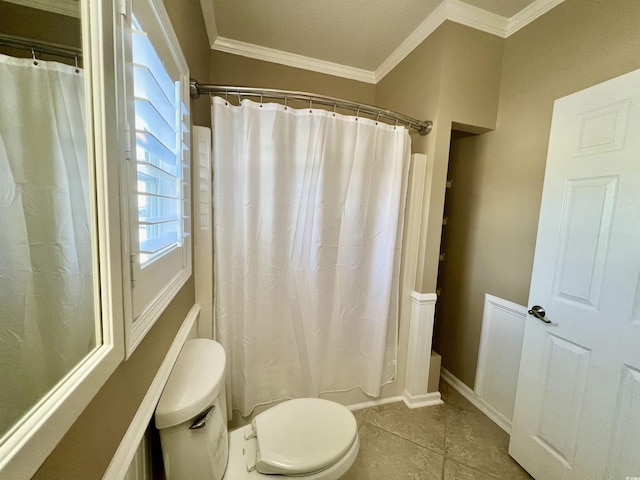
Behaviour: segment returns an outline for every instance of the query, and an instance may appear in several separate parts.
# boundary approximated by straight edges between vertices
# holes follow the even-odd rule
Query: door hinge
[[[130,256],[130,274],[131,288],[135,287],[135,280],[136,260],[136,255],[132,254]]]

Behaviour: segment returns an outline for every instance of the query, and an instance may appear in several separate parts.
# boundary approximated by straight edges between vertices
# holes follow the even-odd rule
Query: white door
[[[527,318],[509,452],[535,479],[623,479],[640,477],[640,74],[639,70],[555,101],[529,301],[545,308],[547,324],[531,315]]]

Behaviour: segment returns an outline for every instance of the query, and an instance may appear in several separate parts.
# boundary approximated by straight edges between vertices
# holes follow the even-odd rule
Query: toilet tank
[[[226,359],[222,346],[213,340],[205,339],[196,339],[185,342],[166,384],[155,412],[155,424],[160,433],[163,461],[167,480],[192,480],[196,479],[221,480],[226,467],[228,455],[226,397],[224,388]]]

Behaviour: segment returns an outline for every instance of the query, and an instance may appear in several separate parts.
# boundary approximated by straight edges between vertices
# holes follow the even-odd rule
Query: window
[[[182,243],[181,189],[182,185],[182,151],[188,151],[188,147],[182,145],[182,133],[187,134],[188,129],[183,126],[182,112],[186,112],[180,97],[180,81],[173,81],[134,15],[132,40],[134,81],[137,177],[138,221],[138,244],[140,252],[140,263],[143,268],[155,259]]]
[[[125,19],[124,34],[129,36],[127,58],[125,69],[127,79],[126,134],[128,139],[127,158],[129,230],[131,297],[130,325],[126,328],[128,357],[166,306],[191,274],[190,225],[190,121],[188,105],[188,70],[161,0],[134,0]]]

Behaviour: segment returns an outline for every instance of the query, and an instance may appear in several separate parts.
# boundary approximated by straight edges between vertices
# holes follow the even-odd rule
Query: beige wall
[[[192,277],[178,294],[140,344],[130,359],[120,365],[76,421],[33,478],[45,480],[84,480],[101,479],[163,360],[183,320],[194,303],[194,285]],[[166,6],[170,17],[193,76],[207,74],[209,50],[199,0],[184,0],[180,2],[166,1]],[[192,108],[194,124],[210,125],[208,107],[196,101]]]
[[[483,293],[488,292],[522,304],[526,303],[552,103],[552,99],[639,67],[640,33],[636,23],[640,15],[640,1],[618,0],[606,11],[599,0],[568,0],[506,41],[447,21],[376,86],[208,50],[205,32],[198,1],[165,2],[191,69],[191,76],[204,83],[225,83],[311,91],[384,106],[416,117],[435,120],[435,131],[427,137],[414,137],[414,150],[429,154],[432,164],[423,223],[424,243],[417,289],[424,292],[435,291],[440,243],[440,229],[452,123],[471,132],[494,128],[498,117],[496,132],[453,140],[453,154],[461,166],[472,165],[465,180],[468,187],[466,221],[449,253],[461,259],[455,270],[456,295],[440,301],[459,302],[465,308],[438,323],[436,345],[443,355],[443,364],[468,385],[473,385]],[[193,300],[193,282],[189,281],[132,356],[119,367],[33,478],[45,479],[85,479],[100,478],[115,451]],[[209,125],[209,109],[206,100],[197,100],[193,108],[193,123]]]
[[[57,14],[4,1],[0,1],[0,32],[7,34],[56,43],[66,46],[80,47],[82,42],[80,19]],[[10,49],[7,47],[0,47],[0,53],[5,53],[14,56],[31,57],[30,51]],[[38,54],[39,59],[60,61],[59,57]]]
[[[100,479],[106,470],[167,352],[183,320],[194,302],[193,282],[191,280],[181,291],[140,344],[130,359],[120,365],[76,421],[38,471],[32,478],[46,480],[83,480]]]
[[[452,180],[452,187],[446,191],[445,215],[448,223],[443,228],[441,251],[446,255],[440,267],[438,277],[438,285],[440,292],[437,304],[434,338],[434,349],[442,355],[442,366],[453,372],[457,376],[461,375],[461,371],[458,367],[461,358],[474,360],[468,366],[475,371],[475,361],[478,351],[480,326],[482,315],[482,301],[471,304],[461,297],[467,293],[469,265],[476,261],[478,253],[473,239],[469,233],[478,226],[473,221],[480,207],[478,187],[480,172],[475,168],[474,157],[476,151],[463,149],[471,143],[464,142],[460,134],[454,131],[451,144],[448,179]],[[474,317],[477,321],[470,325],[460,320]],[[469,312],[470,307],[481,309],[477,312]],[[483,298],[484,292],[479,296]]]
[[[433,132],[424,138],[413,134],[413,151],[427,154],[430,166],[426,183],[421,237],[422,241],[415,289],[424,293],[435,293],[440,246],[441,226],[452,122],[470,131],[485,131],[495,126],[504,40],[498,37],[450,22],[445,22],[383,79],[377,86],[376,99],[378,104],[419,118],[434,120]]]
[[[210,69],[209,74],[196,79],[202,83],[210,83],[224,85],[258,87],[292,90],[309,92],[357,101],[364,103],[373,103],[375,99],[375,85],[301,69],[216,51],[210,51]]]
[[[190,77],[197,79],[207,77],[209,70],[209,55],[210,49],[199,0],[163,0],[169,15],[175,32],[178,38],[189,68]],[[211,126],[210,108],[207,101],[203,99],[199,99],[191,101],[192,111],[192,121],[193,125]]]
[[[496,131],[454,141],[453,157],[462,166],[454,182],[466,192],[461,205],[450,217],[448,227],[454,230],[446,251],[448,259],[455,256],[455,263],[442,288],[434,345],[443,358],[443,366],[472,388],[474,382],[484,294],[489,293],[523,305],[527,304],[553,100],[640,67],[640,2],[633,0],[602,1],[596,0],[567,0],[505,41],[497,125]]]

